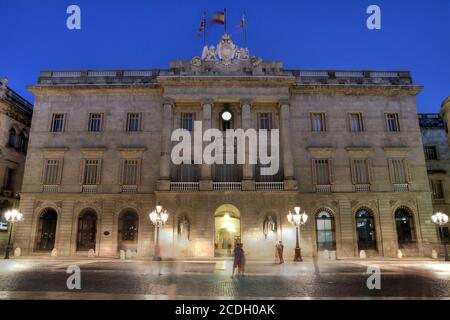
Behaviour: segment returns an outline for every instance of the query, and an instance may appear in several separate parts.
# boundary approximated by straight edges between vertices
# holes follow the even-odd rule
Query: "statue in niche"
[[[178,222],[178,236],[180,240],[189,240],[190,234],[190,223],[187,217],[185,216],[184,216],[180,218]]]
[[[266,240],[268,235],[276,233],[276,223],[271,216],[266,216],[266,217],[263,223],[263,232]]]

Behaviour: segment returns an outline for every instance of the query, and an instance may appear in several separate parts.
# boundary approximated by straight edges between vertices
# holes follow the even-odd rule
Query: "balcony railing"
[[[213,182],[213,190],[216,191],[240,191],[242,190],[242,186],[241,182]]]
[[[394,184],[394,192],[408,192],[409,190],[409,185],[407,184]]]
[[[83,185],[82,188],[82,193],[88,193],[90,194],[97,193],[97,185]]]
[[[129,194],[136,194],[137,192],[137,185],[122,185],[122,193]]]
[[[271,191],[284,190],[284,183],[282,182],[256,182],[256,190],[259,191]]]
[[[316,185],[316,192],[319,193],[331,193],[331,185]]]
[[[171,182],[170,186],[170,190],[173,191],[198,191],[199,189],[199,182]]]
[[[57,193],[59,188],[58,189],[58,185],[43,185],[43,192],[48,193]]]
[[[355,193],[356,192],[370,192],[370,184],[358,184],[354,186]]]

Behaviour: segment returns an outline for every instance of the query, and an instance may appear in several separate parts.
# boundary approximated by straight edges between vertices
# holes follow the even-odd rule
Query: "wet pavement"
[[[245,277],[231,277],[231,261],[158,262],[133,260],[81,259],[77,260],[63,259],[22,259],[0,260],[0,299],[312,299],[331,298],[346,299],[350,298],[373,299],[435,299],[450,298],[450,264],[442,261],[397,261],[367,260],[321,262],[308,261],[299,263],[274,264],[269,262],[251,261],[247,263]],[[66,271],[70,265],[80,266],[81,274],[81,290],[69,290],[66,283],[69,276]],[[369,290],[366,283],[372,273],[367,273],[368,267],[380,268],[380,289]]]

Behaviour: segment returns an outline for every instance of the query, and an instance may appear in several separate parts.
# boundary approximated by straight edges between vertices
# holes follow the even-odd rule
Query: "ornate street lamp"
[[[448,215],[444,214],[445,213],[438,212],[431,216],[432,220],[436,225],[440,227],[441,231],[441,235],[443,235],[444,235],[444,233],[443,226],[448,223],[449,219]],[[446,261],[450,261],[449,257],[448,256],[446,242],[444,241],[444,237],[442,236],[441,239],[442,243],[444,247],[444,260]]]
[[[14,226],[16,222],[20,222],[23,218],[23,214],[19,211],[15,209],[14,209],[7,211],[4,213],[4,217],[6,221],[10,224],[10,231],[9,236],[8,243],[6,248],[5,259],[9,259],[11,246],[11,240],[13,229]]]
[[[159,230],[161,226],[165,224],[168,218],[168,214],[167,214],[166,210],[164,210],[160,204],[161,203],[158,203],[155,210],[150,213],[149,216],[151,221],[154,225],[156,229],[155,236],[156,238],[155,243],[155,247],[153,260],[157,261],[161,261],[159,242]]]
[[[295,255],[294,260],[295,262],[302,261],[301,251],[299,243],[299,234],[300,226],[306,223],[308,216],[305,211],[302,213],[300,213],[301,209],[298,205],[294,208],[295,214],[292,214],[290,210],[287,216],[288,222],[296,226],[296,240]]]

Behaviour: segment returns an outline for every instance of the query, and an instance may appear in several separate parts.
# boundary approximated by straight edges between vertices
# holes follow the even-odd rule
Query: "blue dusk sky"
[[[243,45],[243,35],[239,28],[240,17],[244,11],[247,17],[247,44],[251,54],[267,60],[280,60],[287,69],[312,69],[411,70],[415,84],[424,86],[424,90],[418,97],[418,112],[437,112],[444,98],[450,95],[450,0],[444,0],[259,0],[126,0],[0,0],[0,76],[8,76],[10,87],[31,101],[34,97],[27,91],[26,86],[35,84],[41,70],[132,69],[166,69],[171,60],[189,59],[201,53],[203,41],[197,34],[203,12],[210,16],[226,7],[228,11],[228,31],[238,45]],[[370,30],[366,27],[367,7],[375,3],[381,8],[382,30]],[[69,31],[66,26],[67,8],[71,3],[81,7],[81,30]],[[207,44],[216,45],[223,31],[223,26],[215,25],[207,29]]]

